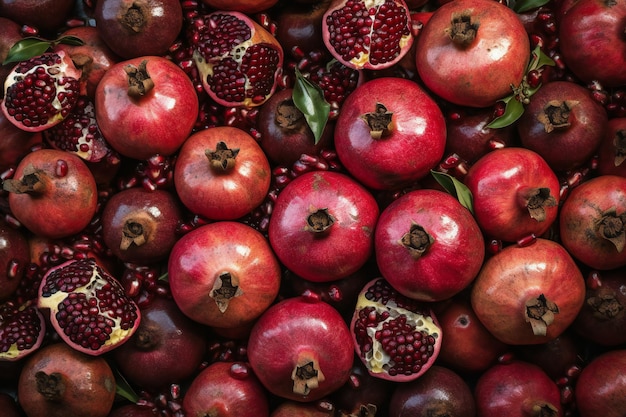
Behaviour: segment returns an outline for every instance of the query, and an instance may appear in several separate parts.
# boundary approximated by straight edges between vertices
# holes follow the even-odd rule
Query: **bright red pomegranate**
[[[424,177],[439,161],[444,153],[446,132],[445,120],[441,111],[434,100],[416,83],[405,79],[390,77],[381,77],[361,84],[347,97],[336,123],[334,134],[334,141],[338,157],[348,172],[366,186],[375,189],[391,189],[403,187]]]
[[[75,350],[94,356],[103,354],[126,342],[138,328],[141,316],[140,311],[135,302],[126,295],[122,286],[115,278],[92,259],[69,260],[49,269],[42,279],[38,294],[38,307],[49,310],[51,323],[60,338]]]
[[[267,394],[257,377],[253,373],[248,364],[240,362],[215,362],[195,376],[185,394],[183,401],[183,409],[187,416],[257,417],[269,417],[269,406]]]
[[[376,201],[369,191],[347,175],[330,171],[314,171],[300,175],[288,184],[279,194],[274,206],[268,230],[269,241],[273,250],[282,263],[295,274],[305,279],[316,282],[326,282],[345,278],[359,270],[366,262],[374,251],[374,232],[378,218],[379,210]]]
[[[222,221],[201,226],[185,235],[178,240],[171,251],[168,264],[168,276],[172,295],[182,312],[199,323],[218,328],[233,328],[245,326],[255,320],[275,301],[280,285],[281,273],[280,266],[267,240],[262,234],[251,227],[239,222]]]
[[[61,342],[49,345],[33,354],[25,363],[18,381],[18,398],[21,406],[28,417],[106,417],[112,408],[115,399],[116,381],[111,368],[105,358],[86,355],[73,349]]]
[[[488,107],[501,99],[513,93],[512,88],[521,84],[530,56],[530,46],[527,32],[517,15],[508,7],[498,2],[487,0],[455,0],[439,6],[422,30],[416,40],[416,64],[419,75],[424,84],[436,95],[452,103],[472,107]]]
[[[458,293],[469,285],[477,275],[482,265],[485,253],[485,246],[482,232],[468,209],[462,206],[456,198],[445,192],[437,190],[420,189],[406,193],[386,207],[381,214],[375,232],[375,252],[377,265],[382,275],[392,287],[405,296],[420,301],[441,301],[449,298]]]
[[[558,25],[560,42],[559,46],[565,65],[582,81],[586,83],[597,81],[606,87],[616,87],[626,83],[626,75],[622,69],[626,63],[626,57],[621,52],[625,44],[624,33],[624,19],[626,19],[626,5],[623,1],[603,0],[580,0],[575,2],[567,10],[561,18]]]
[[[350,326],[357,355],[372,376],[393,381],[404,382],[415,380],[426,372],[433,364],[438,357],[442,340],[442,331],[429,305],[407,298],[396,291],[382,277],[371,281],[364,286],[359,296]]]
[[[626,408],[626,380],[624,371],[626,367],[626,349],[614,349],[594,357],[583,369],[577,381],[575,395],[577,408],[581,417],[593,417],[602,415],[608,417],[620,417]]]
[[[236,220],[249,213],[263,202],[269,190],[271,181],[271,170],[269,162],[261,147],[249,133],[236,127],[220,126],[196,132],[187,139],[178,153],[174,174],[174,182],[177,194],[184,205],[194,213],[213,220]]]
[[[55,239],[69,236],[78,233],[89,224],[96,212],[98,193],[95,180],[91,172],[81,158],[68,152],[51,149],[40,149],[27,154],[18,164],[13,179],[8,179],[3,182],[3,188],[10,193],[8,199],[12,213],[25,227],[38,236]]]
[[[521,147],[506,147],[486,154],[471,166],[463,181],[473,195],[473,204],[476,221],[488,237],[510,242],[514,242],[531,235],[540,236],[545,233],[556,219],[558,211],[560,185],[557,176],[544,159],[535,152]]]
[[[579,268],[567,251],[558,243],[545,239],[538,239],[528,246],[510,245],[486,261],[481,271],[474,282],[471,292],[471,303],[476,315],[487,329],[497,338],[506,344],[517,345],[544,343],[558,336],[570,326],[582,308],[585,296],[585,283]]]
[[[519,360],[508,363],[494,365],[482,374],[476,383],[474,395],[476,401],[477,417],[507,416],[514,417],[558,417],[563,415],[560,400],[560,392],[557,386],[539,366]]]
[[[609,120],[606,126],[605,134],[601,141],[598,151],[597,169],[598,175],[618,175],[626,178],[626,117],[616,117]]]
[[[278,80],[282,73],[283,59],[283,49],[273,35],[250,17],[240,12],[219,11],[198,16],[189,27],[187,37],[190,44],[194,49],[194,59],[201,76],[203,86],[208,95],[219,104],[226,106],[243,106],[248,107],[261,105],[275,92]]]
[[[626,265],[626,178],[612,175],[602,175],[584,182],[572,190],[560,210],[560,235],[563,246],[571,253],[573,257],[592,268],[603,270],[609,270]]]
[[[9,121],[24,130],[33,132],[41,131],[61,122],[71,111],[78,99],[80,91],[79,81],[81,74],[64,51],[46,53],[18,63],[7,77],[4,86],[4,99],[0,103],[0,107]]]
[[[285,299],[270,307],[257,321],[251,331],[247,348],[249,361],[255,374],[268,391],[280,397],[301,402],[311,402],[322,398],[339,389],[349,378],[354,356],[350,331],[340,315],[335,309],[312,294]]]
[[[198,97],[191,81],[183,70],[167,58],[156,56],[142,56],[117,63],[106,72],[97,87],[95,97],[96,119],[106,141],[123,156],[136,159],[147,159],[156,154],[170,155],[177,151],[190,134],[198,114]]]
[[[327,9],[322,19],[322,30],[324,42],[333,56],[345,65],[357,69],[384,69],[392,66],[402,59],[409,51],[413,42],[413,37],[411,31],[411,16],[405,0],[376,0],[372,1],[356,0],[333,0]]]

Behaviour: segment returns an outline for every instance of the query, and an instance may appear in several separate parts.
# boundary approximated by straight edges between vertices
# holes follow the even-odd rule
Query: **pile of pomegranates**
[[[624,417],[626,411],[626,0],[0,0],[0,410],[8,417],[494,417]]]

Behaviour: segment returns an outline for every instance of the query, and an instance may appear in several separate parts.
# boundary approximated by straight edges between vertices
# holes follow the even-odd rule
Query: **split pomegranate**
[[[608,417],[620,417],[626,407],[626,380],[624,376],[624,370],[626,366],[626,349],[615,349],[596,356],[584,367],[577,381],[575,393],[577,407],[581,417],[593,417],[601,415]]]
[[[356,353],[372,376],[393,381],[404,382],[415,380],[426,372],[433,364],[438,356],[442,341],[442,332],[434,314],[428,305],[406,297],[397,292],[382,278],[377,278],[366,284],[359,295],[350,327],[353,336]]]
[[[22,304],[18,302],[10,300],[0,304],[0,362],[5,361],[17,361],[35,352],[39,349],[43,342],[46,330],[46,321],[34,302],[28,301]]]

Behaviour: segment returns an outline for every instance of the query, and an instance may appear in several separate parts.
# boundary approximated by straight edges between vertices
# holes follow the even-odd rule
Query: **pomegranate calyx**
[[[146,17],[143,9],[145,8],[145,1],[139,0],[133,2],[126,8],[122,8],[118,16],[118,20],[120,21],[122,25],[126,27],[135,33],[139,33],[146,24]]]
[[[547,134],[555,130],[566,130],[571,124],[569,120],[570,113],[572,108],[579,104],[579,101],[573,100],[566,100],[562,101],[558,100],[551,100],[544,106],[543,111],[537,115],[537,120],[544,125],[544,129]]]
[[[275,123],[282,129],[289,131],[299,131],[307,126],[304,115],[296,106],[292,100],[284,100],[276,106],[275,117]]]
[[[599,291],[597,295],[587,298],[586,303],[593,311],[593,316],[601,320],[609,320],[616,317],[624,308],[619,301],[614,291],[608,289],[605,291]]]
[[[47,176],[44,171],[36,168],[31,164],[24,169],[24,174],[21,179],[8,179],[3,182],[3,189],[8,192],[19,194],[29,194],[34,195],[43,193],[46,187],[45,184],[45,179]]]
[[[37,390],[46,400],[54,402],[60,401],[65,393],[66,385],[62,374],[55,372],[48,374],[42,371],[38,371],[35,375]]]
[[[336,219],[330,214],[327,208],[322,208],[311,212],[307,217],[306,222],[305,230],[319,235],[329,230],[331,226],[335,223]]]
[[[560,414],[557,408],[551,404],[543,402],[534,403],[530,408],[526,414],[530,417],[556,417],[560,415]]]
[[[547,332],[547,327],[554,322],[555,314],[560,313],[557,305],[546,298],[543,293],[538,296],[527,300],[525,304],[526,312],[526,321],[530,323],[534,336],[546,336]]]
[[[143,213],[128,219],[124,224],[120,242],[120,250],[127,250],[130,246],[134,245],[138,247],[146,243],[149,238],[153,228],[152,221],[147,214]]]
[[[625,226],[626,220],[626,213],[618,215],[615,207],[613,207],[603,213],[597,224],[597,232],[600,237],[607,240],[613,244],[618,252],[621,253],[626,245],[626,230]]]
[[[293,381],[293,392],[296,394],[305,395],[309,395],[312,389],[318,388],[320,382],[324,381],[325,377],[316,360],[311,358],[311,355],[307,353],[302,353],[299,357],[297,363],[292,372],[291,377]]]
[[[409,251],[413,259],[419,259],[428,249],[434,242],[434,238],[429,234],[426,231],[423,227],[417,224],[412,224],[409,231],[405,234],[403,236],[400,243]]]
[[[218,172],[227,172],[233,169],[235,165],[237,156],[239,152],[239,148],[229,149],[225,142],[221,141],[216,144],[216,150],[206,150],[205,154],[209,161],[212,170]]]
[[[466,48],[473,43],[476,37],[479,26],[478,22],[473,21],[471,14],[471,11],[467,10],[460,13],[457,13],[452,16],[451,25],[448,29],[448,34],[455,45],[461,48]]]
[[[238,278],[229,272],[222,272],[215,281],[210,293],[210,297],[213,298],[220,312],[224,313],[227,309],[231,299],[242,295],[243,291],[239,286],[239,282]]]
[[[147,59],[140,62],[138,67],[130,64],[125,66],[124,70],[128,76],[128,95],[134,98],[138,99],[148,94],[154,87],[154,82],[149,75],[147,68]]]
[[[360,117],[367,123],[370,130],[371,137],[376,140],[387,136],[391,133],[393,112],[391,112],[381,103],[376,103],[375,111],[373,112],[366,113]]]
[[[626,130],[620,130],[616,132],[613,140],[613,144],[615,148],[615,152],[614,165],[617,167],[621,165],[626,159]]]
[[[554,207],[557,203],[556,198],[550,194],[550,189],[546,187],[539,187],[537,188],[532,188],[526,189],[521,192],[522,196],[523,204],[527,209],[531,218],[532,218],[539,222],[545,221],[546,217],[546,207]]]

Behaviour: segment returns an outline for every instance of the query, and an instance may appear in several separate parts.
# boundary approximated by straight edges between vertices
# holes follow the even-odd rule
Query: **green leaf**
[[[316,145],[321,138],[323,132],[327,123],[330,112],[330,104],[325,100],[323,92],[320,87],[316,85],[302,75],[296,67],[295,73],[296,75],[296,81],[293,89],[292,98],[296,107],[302,112],[308,125],[311,129],[314,135],[315,141]]]
[[[466,185],[451,175],[441,172],[431,170],[431,173],[435,179],[448,193],[457,198],[457,200],[473,214],[474,213],[473,206],[473,197],[471,192]]]
[[[503,115],[495,119],[486,126],[489,128],[501,128],[506,127],[512,124],[520,118],[524,112],[524,108],[523,104],[512,96],[510,96],[507,100],[503,100],[507,103]]]
[[[115,377],[116,383],[116,394],[121,397],[124,398],[133,403],[137,403],[139,400],[139,396],[130,385],[126,379],[121,373],[117,367],[111,366]]]
[[[77,45],[83,45],[84,43],[81,39],[75,36],[61,36],[60,38],[53,40],[48,40],[36,37],[28,37],[20,40],[11,47],[3,64],[14,63],[27,60],[36,56],[39,56],[58,44]]]
[[[548,56],[542,50],[538,44],[531,53],[531,58],[528,65],[527,72],[540,68],[547,65],[550,66],[554,66],[555,62]]]
[[[167,282],[169,282],[169,277],[168,272],[166,272],[159,276],[158,281]]]
[[[72,45],[77,46],[84,45],[84,41],[78,37],[69,35],[65,35],[53,41],[52,42],[53,45],[60,44]]]
[[[550,0],[523,0],[515,2],[513,9],[516,13],[522,13],[534,9],[538,8],[548,3]]]

